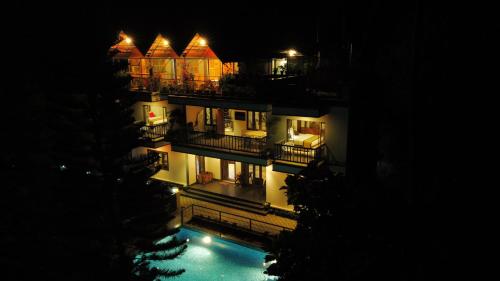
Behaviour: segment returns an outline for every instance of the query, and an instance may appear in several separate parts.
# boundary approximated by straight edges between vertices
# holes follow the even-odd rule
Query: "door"
[[[233,181],[233,183],[236,179],[236,165],[235,161],[223,160],[221,160],[222,179],[224,180]]]
[[[195,160],[196,176],[200,175],[201,173],[205,172],[205,161],[204,156],[197,156],[199,155],[195,156]]]
[[[151,110],[151,109],[150,105],[143,105],[143,119],[146,124],[148,124],[149,117],[149,113]]]

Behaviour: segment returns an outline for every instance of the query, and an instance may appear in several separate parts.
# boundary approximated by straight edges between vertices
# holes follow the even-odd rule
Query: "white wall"
[[[274,207],[289,210],[293,210],[293,205],[288,205],[285,190],[280,190],[281,187],[285,185],[285,180],[288,174],[272,171],[272,165],[266,166],[266,202],[270,203],[272,207]]]
[[[169,170],[160,170],[155,176],[151,177],[154,178],[179,184],[183,185],[187,185],[186,172],[187,155],[185,153],[181,153],[172,151],[168,153],[169,161]]]
[[[204,112],[204,107],[196,106],[188,106],[190,105],[186,106],[186,123],[192,122],[194,126],[195,126],[197,120],[198,118],[198,126],[199,127],[194,127],[196,131],[204,131],[204,121],[203,116]]]
[[[189,177],[188,184],[190,185],[195,183],[196,181],[196,170],[195,163],[196,165],[195,159],[195,155],[191,154],[188,154],[188,173]]]
[[[221,163],[220,159],[208,157],[204,157],[205,159],[205,171],[209,172],[208,171],[213,173],[214,180],[215,179],[221,179]]]
[[[246,118],[248,118],[246,111],[235,110],[231,110],[231,117],[233,121],[233,126],[234,130],[233,131],[234,135],[239,136],[241,136],[247,129],[247,123]],[[235,112],[244,112],[245,116],[245,121],[239,120],[235,120]]]
[[[134,111],[133,115],[135,120],[138,121],[144,121],[143,118],[143,105],[148,105],[151,107],[151,111],[154,112],[155,116],[162,117],[163,115],[163,107],[167,107],[167,112],[172,111],[169,107],[168,102],[165,100],[161,101],[151,102],[136,102],[133,107]]]

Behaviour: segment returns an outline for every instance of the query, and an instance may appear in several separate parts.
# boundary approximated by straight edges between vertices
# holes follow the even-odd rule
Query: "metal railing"
[[[167,123],[165,121],[165,123],[150,125],[146,125],[140,128],[143,138],[147,140],[153,140],[161,138],[164,138],[166,134],[168,129],[167,127]]]
[[[193,204],[187,207],[181,207],[181,224],[187,223],[193,218],[195,217],[224,225],[233,228],[251,232],[262,235],[269,235],[273,236],[277,235],[282,231],[292,231],[293,229],[287,227],[266,222],[235,214],[229,213],[203,206]]]
[[[260,154],[264,154],[267,143],[267,137],[262,137],[258,138],[228,135],[220,134],[213,132],[186,132],[186,144],[205,146],[214,148],[218,148],[251,153]]]
[[[314,148],[305,148],[307,147],[289,145],[282,143],[276,143],[274,151],[274,159],[277,160],[287,161],[296,163],[307,164],[313,160],[320,159],[325,156],[326,149],[324,143],[318,147]]]

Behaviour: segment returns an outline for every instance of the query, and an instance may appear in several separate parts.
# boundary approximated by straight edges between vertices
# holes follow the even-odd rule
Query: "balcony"
[[[227,152],[240,152],[244,154],[257,155],[264,158],[267,144],[267,137],[246,137],[220,134],[213,132],[199,132],[193,131],[185,133],[185,139],[181,140],[179,144],[183,145],[196,146],[226,151]]]
[[[299,164],[306,165],[312,161],[325,157],[326,153],[326,148],[324,144],[321,145],[315,148],[308,148],[301,146],[295,146],[287,144],[282,142],[275,144],[274,155],[274,159],[279,161],[286,162],[295,163]]]
[[[163,123],[151,125],[145,125],[140,128],[141,136],[142,134],[142,139],[146,141],[147,142],[155,142],[164,140],[166,134],[168,130],[168,126],[167,128],[168,123]]]

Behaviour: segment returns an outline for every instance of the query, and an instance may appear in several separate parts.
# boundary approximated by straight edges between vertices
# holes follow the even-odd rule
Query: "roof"
[[[218,59],[218,58],[208,45],[208,43],[205,38],[203,38],[200,34],[196,33],[195,35],[183,52],[181,56],[183,57],[190,58],[207,58]]]
[[[170,43],[162,34],[158,34],[156,38],[150,47],[146,54],[146,57],[151,58],[178,58],[178,56],[174,49],[171,47]]]
[[[143,56],[139,49],[135,46],[131,38],[122,31],[120,31],[119,36],[118,42],[115,45],[111,46],[108,52],[112,55],[114,59],[127,59],[142,58]]]

